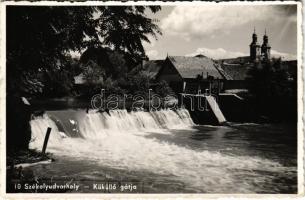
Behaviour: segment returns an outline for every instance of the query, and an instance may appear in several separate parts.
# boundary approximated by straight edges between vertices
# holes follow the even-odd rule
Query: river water
[[[124,110],[114,110],[109,113],[99,113],[95,111],[86,112],[82,110],[48,111],[44,116],[31,120],[32,136],[30,148],[41,150],[47,126],[52,128],[47,150],[56,160],[50,164],[32,166],[31,169],[36,177],[52,183],[58,181],[76,183],[80,186],[77,190],[68,190],[68,192],[122,192],[117,190],[111,190],[111,183],[125,184],[129,186],[136,186],[135,190],[124,190],[123,192],[156,193],[297,193],[297,140],[296,125],[270,124],[233,124],[229,126],[200,126],[193,123],[187,110],[181,109],[176,111],[167,110],[148,112],[141,111],[128,113]],[[96,188],[96,183],[100,186],[108,185],[108,191],[100,187]]]

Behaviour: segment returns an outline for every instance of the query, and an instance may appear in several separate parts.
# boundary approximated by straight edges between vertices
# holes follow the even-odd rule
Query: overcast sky
[[[147,13],[148,17],[159,19],[158,23],[164,35],[158,37],[157,41],[152,39],[152,44],[144,43],[146,52],[151,59],[164,59],[167,55],[195,55],[200,53],[216,59],[249,55],[249,47],[254,27],[258,36],[258,41],[261,45],[264,33],[266,28],[273,55],[279,55],[287,59],[296,58],[297,50],[297,9],[296,5],[288,6],[290,5],[259,5],[253,6],[245,5],[241,6],[231,5],[203,5],[194,7],[185,5],[177,6],[163,6],[161,11],[156,14]]]

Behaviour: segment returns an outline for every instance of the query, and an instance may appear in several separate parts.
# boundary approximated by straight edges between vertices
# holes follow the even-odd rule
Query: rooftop
[[[250,68],[246,65],[238,64],[229,64],[225,63],[221,65],[221,67],[225,74],[226,74],[227,80],[245,80],[247,76],[249,69]]]
[[[224,77],[218,70],[216,66],[217,64],[211,59],[204,56],[195,57],[177,56],[169,56],[168,58],[175,67],[179,73],[183,78],[196,78],[198,74],[199,75],[203,75],[203,78],[207,78],[207,76],[213,76],[214,78],[223,79]]]

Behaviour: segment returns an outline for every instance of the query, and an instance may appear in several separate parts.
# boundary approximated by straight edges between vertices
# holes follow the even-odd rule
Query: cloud
[[[150,60],[157,59],[158,53],[159,55],[158,51],[154,50],[150,50],[146,52],[146,53]]]
[[[214,6],[210,5],[207,6],[179,6],[175,7],[171,13],[165,18],[161,22],[161,26],[162,30],[174,35],[179,35],[188,40],[193,37],[197,37],[199,38],[207,36],[212,36],[216,32],[229,33],[229,29],[230,30],[250,22],[262,20],[264,21],[269,20],[276,21],[285,20],[296,21],[296,14],[293,15],[284,9],[281,9],[277,6],[267,6],[259,5],[255,6],[243,5],[216,5]]]
[[[284,60],[297,60],[297,56],[293,54],[279,52],[275,50],[271,50],[271,57],[277,58],[281,57],[283,61]]]
[[[229,51],[222,48],[213,49],[201,47],[202,48],[198,48],[195,52],[185,55],[188,56],[195,56],[201,54],[213,59],[218,59],[233,58],[245,56],[249,56],[249,53],[237,52],[233,51]],[[281,57],[283,61],[284,60],[296,60],[297,58],[297,56],[293,54],[285,53],[274,50],[271,50],[271,57],[277,58]]]
[[[241,52],[238,52],[228,51],[222,48],[212,49],[201,47],[202,48],[198,48],[195,52],[185,55],[188,56],[195,56],[199,54],[201,54],[214,59],[234,58],[244,56],[245,56],[249,55]]]

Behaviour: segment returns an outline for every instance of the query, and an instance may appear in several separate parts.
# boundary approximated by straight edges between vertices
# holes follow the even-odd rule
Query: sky
[[[275,57],[281,57],[287,60],[292,59],[296,59],[297,51],[297,5],[217,5],[200,5],[195,7],[190,5],[168,6],[162,6],[162,10],[155,14],[147,12],[147,16],[151,18],[158,19],[158,24],[163,34],[156,40],[151,37],[151,43],[144,43],[145,50],[150,59],[165,59],[166,55],[173,56],[191,56],[201,54],[215,59],[230,58],[249,55],[249,44],[251,43],[254,26],[257,35],[259,44],[261,45],[265,31],[269,37],[269,43],[271,46],[271,54]]]

